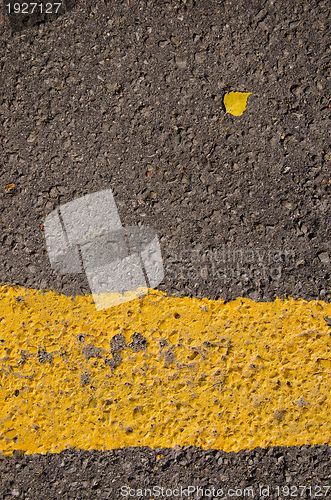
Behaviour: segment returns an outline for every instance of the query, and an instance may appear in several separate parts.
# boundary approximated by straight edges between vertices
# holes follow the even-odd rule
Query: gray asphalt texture
[[[206,1],[126,2],[80,1],[72,10],[53,21],[14,33],[4,19],[1,40],[1,143],[0,202],[1,220],[0,281],[45,289],[54,289],[70,294],[90,292],[84,275],[61,276],[51,271],[40,226],[47,215],[59,204],[100,189],[112,187],[123,225],[145,224],[155,228],[160,237],[165,267],[165,279],[161,289],[174,294],[230,298],[244,296],[259,300],[271,300],[277,296],[331,299],[330,251],[330,152],[328,140],[330,79],[329,22],[330,4],[326,1],[279,1]],[[247,112],[241,118],[225,114],[222,97],[227,90],[251,90]],[[15,192],[6,194],[4,188],[7,183],[18,184]]]
[[[113,190],[123,225],[152,225],[159,233],[166,272],[161,288],[171,294],[230,299],[240,295],[259,300],[273,300],[277,295],[330,300],[330,223],[331,155],[329,146],[330,84],[330,2],[314,0],[269,1],[163,0],[92,1],[79,0],[58,17],[21,23],[0,15],[1,120],[0,179],[0,282],[61,291],[67,294],[90,293],[84,276],[60,276],[51,270],[46,253],[41,223],[57,205],[105,187]],[[120,499],[119,487],[128,484],[135,488],[155,484],[169,486],[194,484],[233,487],[268,485],[330,485],[330,447],[325,447],[278,448],[233,454],[195,449],[164,451],[166,458],[156,461],[156,451],[145,449],[118,450],[105,453],[69,451],[56,455],[4,458],[0,460],[0,498],[105,498]],[[222,96],[229,90],[252,91],[246,113],[238,118],[225,114]],[[5,192],[8,183],[17,185],[13,192]],[[277,498],[274,491],[268,498]]]
[[[251,452],[227,453],[215,450],[205,451],[190,447],[186,448],[151,450],[147,448],[132,448],[103,452],[92,452],[68,450],[58,455],[36,455],[7,460],[0,459],[0,487],[3,499],[22,498],[31,500],[48,499],[89,499],[154,498],[194,498],[205,499],[212,498],[208,491],[223,489],[224,495],[216,498],[251,498],[258,499],[263,497],[260,493],[260,486],[265,493],[265,487],[269,487],[268,499],[303,498],[331,498],[326,486],[331,482],[330,460],[331,456],[330,448],[325,446],[296,448],[276,447],[267,450],[258,448]],[[176,496],[176,486],[184,489],[191,485],[205,489],[205,495],[185,497]],[[143,496],[139,490],[155,487],[164,488],[163,496],[149,495]],[[292,498],[288,492],[290,487],[292,494]]]

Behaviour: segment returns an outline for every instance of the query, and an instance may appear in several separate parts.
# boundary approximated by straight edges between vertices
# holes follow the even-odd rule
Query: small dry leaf
[[[247,104],[248,97],[253,93],[249,92],[237,92],[233,91],[225,94],[224,97],[224,102],[226,113],[230,114],[234,116],[241,116],[244,112],[246,108]]]

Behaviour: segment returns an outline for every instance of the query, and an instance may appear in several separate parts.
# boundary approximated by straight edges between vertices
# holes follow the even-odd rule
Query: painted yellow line
[[[241,299],[228,302],[170,297],[152,291],[145,297],[102,311],[95,310],[91,297],[71,298],[55,293],[2,286],[0,291],[0,450],[6,455],[18,449],[28,453],[58,452],[69,447],[100,450],[131,446],[167,447],[189,445],[233,451],[278,445],[331,444],[330,413],[330,328],[324,318],[331,315],[331,304],[316,301],[290,300],[265,303]]]

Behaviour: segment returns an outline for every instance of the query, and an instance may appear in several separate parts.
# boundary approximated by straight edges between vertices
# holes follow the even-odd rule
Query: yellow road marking
[[[8,193],[12,193],[16,190],[16,186],[17,187],[15,183],[9,183],[5,185],[5,192]]]
[[[321,301],[279,300],[272,302],[256,302],[240,298],[228,303],[203,299],[168,297],[153,290],[145,297],[102,311],[97,311],[90,296],[71,298],[52,292],[43,292],[16,287],[2,286],[0,293],[0,450],[7,455],[18,449],[28,453],[58,452],[69,447],[101,450],[131,446],[167,447],[189,445],[233,451],[278,445],[331,444],[330,413],[330,328],[324,318],[331,315],[331,305]]]
[[[225,93],[224,98],[224,102],[226,113],[230,114],[234,116],[241,116],[246,109],[248,98],[252,93],[250,92],[232,92]]]

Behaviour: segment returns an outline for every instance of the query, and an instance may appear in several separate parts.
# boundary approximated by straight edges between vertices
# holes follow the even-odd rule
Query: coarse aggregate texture
[[[228,453],[217,450],[203,450],[192,447],[152,450],[148,448],[129,448],[104,452],[75,450],[67,450],[59,454],[35,455],[26,455],[0,459],[0,487],[4,499],[20,498],[29,500],[42,499],[89,499],[95,498],[117,500],[124,498],[142,499],[137,494],[141,488],[152,488],[154,485],[174,490],[179,486],[185,488],[192,485],[203,488],[222,488],[224,492],[222,499],[236,498],[243,499],[252,498],[256,500],[263,498],[259,493],[259,488],[269,486],[269,496],[264,497],[273,500],[291,498],[288,493],[296,494],[298,498],[329,498],[327,487],[331,481],[330,464],[331,459],[330,446],[304,446],[300,448],[294,447],[280,447]],[[246,494],[228,496],[229,490],[253,488],[254,496]],[[171,500],[189,497],[168,495]],[[130,496],[124,494],[129,488],[134,489]],[[213,498],[209,496],[188,498]],[[277,486],[284,489],[278,493]],[[150,500],[154,495],[145,495]]]
[[[17,32],[0,13],[0,282],[73,294],[89,293],[85,277],[59,276],[50,270],[41,226],[47,214],[59,204],[90,192],[112,187],[124,224],[144,223],[156,228],[160,237],[167,275],[161,289],[175,295],[231,299],[242,296],[260,300],[274,300],[278,295],[330,302],[330,152],[328,144],[330,77],[329,39],[330,7],[328,0],[230,1],[89,1],[67,2],[74,9],[52,21]],[[7,498],[120,498],[120,485],[162,484],[173,487],[190,483],[235,485],[330,484],[330,448],[325,446],[258,449],[230,454],[192,448],[165,450],[165,460],[157,460],[158,452],[144,447],[100,452],[69,450],[53,455],[27,455],[2,458],[0,464],[0,496]],[[252,91],[245,114],[237,118],[227,114],[223,106],[226,91]]]
[[[1,213],[0,281],[68,293],[89,293],[85,276],[60,276],[50,269],[40,224],[57,205],[88,193],[112,187],[124,225],[141,223],[154,227],[159,234],[166,271],[162,290],[179,295],[229,299],[244,296],[259,300],[273,300],[277,295],[330,300],[330,153],[327,137],[329,110],[329,2],[320,0],[266,1],[128,1],[96,2],[81,0],[70,11],[51,22],[13,33],[3,17],[0,41],[1,97],[0,209]],[[252,91],[245,114],[238,117],[225,113],[223,98],[228,91]],[[8,194],[4,188],[9,183],[16,183],[16,189]]]
[[[331,317],[331,305],[321,301],[279,300],[272,302],[256,302],[241,298],[228,302],[172,297],[151,290],[147,296],[101,311],[96,310],[91,297],[70,298],[56,293],[4,287],[0,289],[1,309],[0,370],[1,424],[0,450],[9,454],[16,450],[32,453],[58,452],[70,448],[105,450],[130,446],[148,446],[152,448],[194,445],[203,449],[215,448],[228,451],[285,445],[331,444],[331,429],[329,414],[331,409],[330,392],[331,349],[330,328],[325,318]]]

